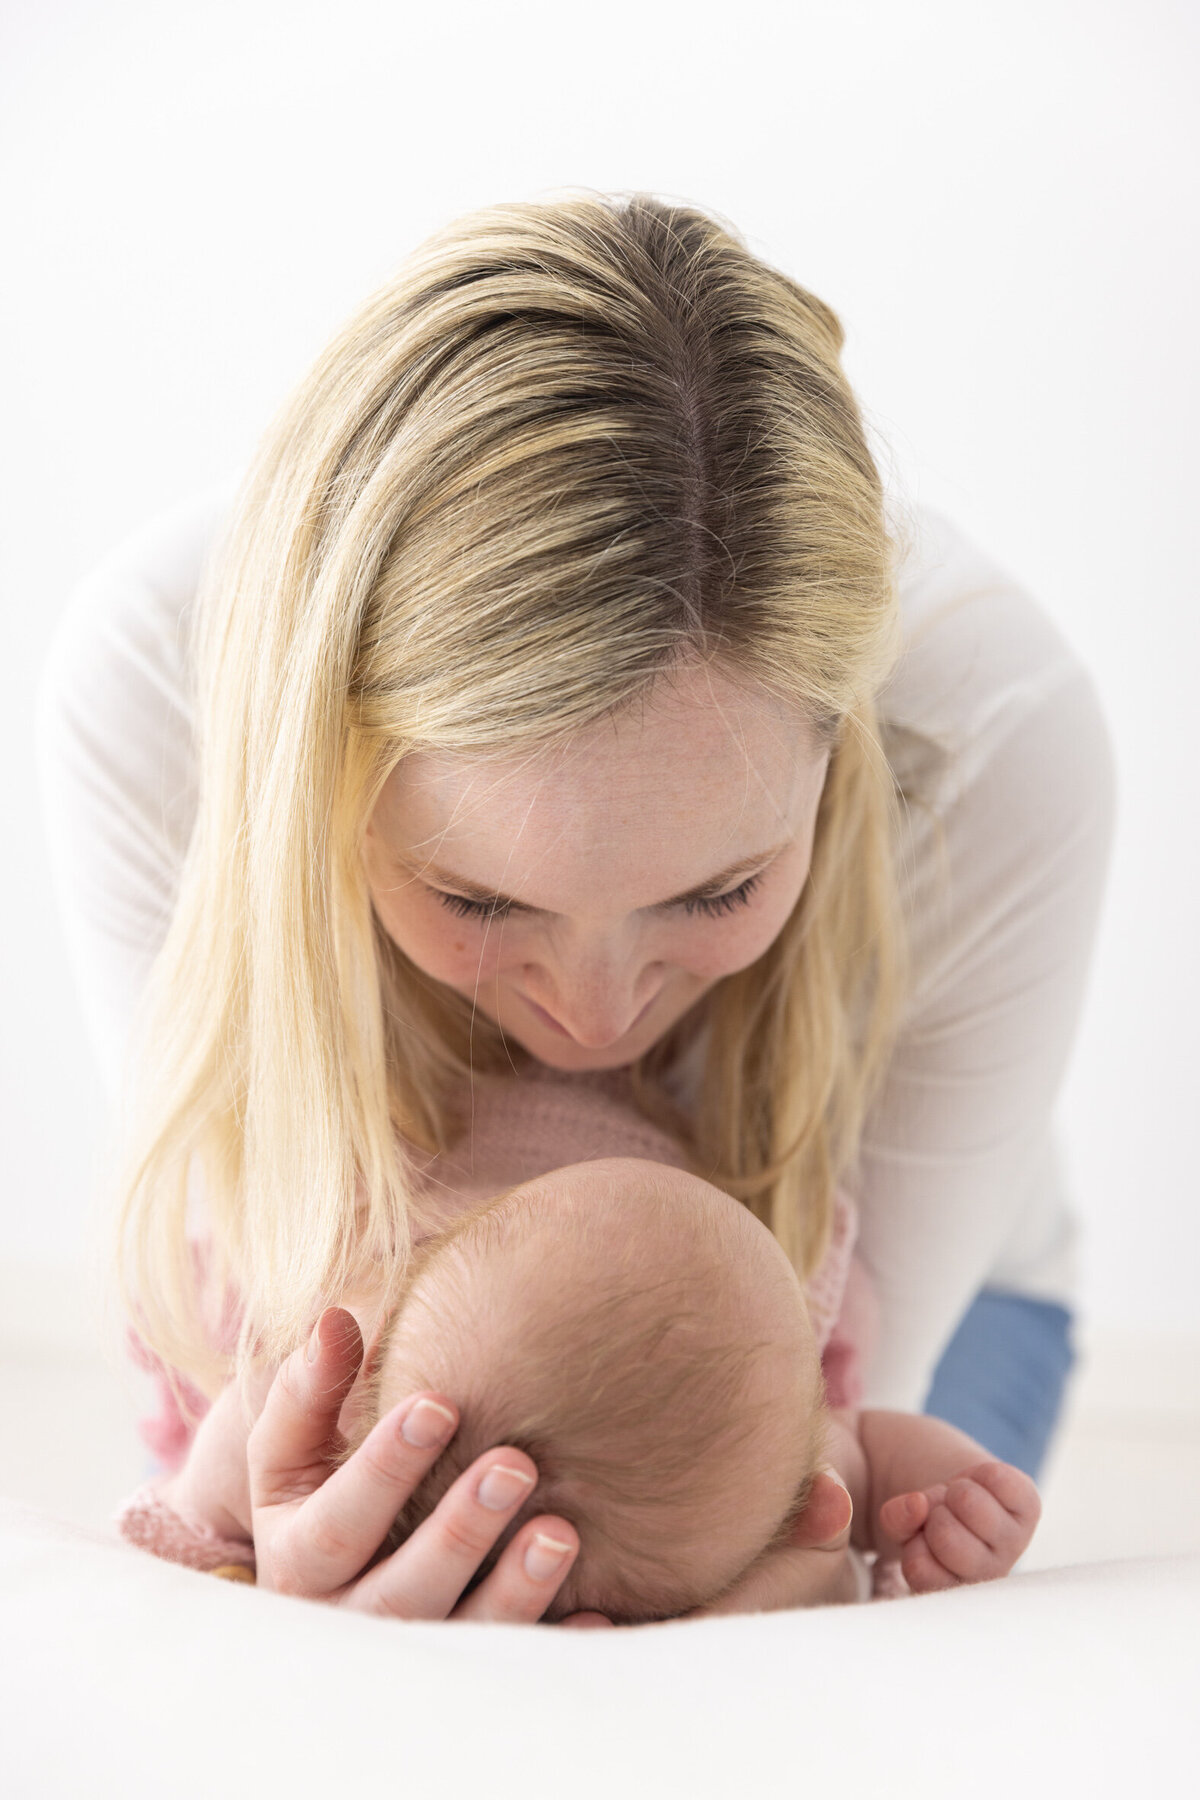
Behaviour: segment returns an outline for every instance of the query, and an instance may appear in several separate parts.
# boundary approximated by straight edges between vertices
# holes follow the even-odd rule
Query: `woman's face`
[[[829,759],[792,707],[712,666],[694,664],[655,687],[646,704],[582,731],[569,747],[501,760],[417,752],[393,769],[369,823],[364,855],[375,910],[391,938],[419,969],[465,996],[538,1060],[563,1071],[606,1070],[634,1062],[722,977],[752,964],[776,937],[797,902],[809,871],[817,810]]]

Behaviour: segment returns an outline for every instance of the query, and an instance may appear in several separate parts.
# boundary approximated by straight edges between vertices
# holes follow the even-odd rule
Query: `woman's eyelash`
[[[437,899],[445,906],[460,917],[502,917],[508,912],[508,903],[472,900],[464,896],[452,894],[441,890],[433,889]]]
[[[749,878],[738,887],[722,895],[706,898],[696,898],[682,902],[685,912],[699,911],[708,916],[718,916],[732,911],[738,906],[746,904],[763,877],[760,871]]]
[[[761,871],[730,892],[711,897],[695,897],[679,903],[688,915],[699,913],[711,917],[722,916],[747,903],[762,879]],[[437,899],[459,917],[503,918],[509,910],[509,903],[474,899],[435,889]]]

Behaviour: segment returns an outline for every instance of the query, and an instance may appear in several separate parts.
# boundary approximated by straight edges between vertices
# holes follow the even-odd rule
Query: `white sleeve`
[[[977,1290],[990,1283],[1048,1297],[1069,1298],[1072,1217],[1059,1166],[1053,1114],[1084,1002],[1113,836],[1117,779],[1110,731],[1090,675],[1053,631],[1057,651],[1021,684],[993,689],[990,710],[954,773],[955,789],[943,806],[947,883],[927,819],[913,812],[906,860],[919,982],[883,1089],[868,1118],[859,1168],[860,1251],[877,1284],[881,1312],[880,1343],[867,1379],[869,1403],[910,1410],[922,1404],[936,1362]],[[992,604],[1016,608],[1005,619],[1009,642],[1045,631],[1045,614],[999,595]]]
[[[37,762],[43,823],[58,911],[83,1016],[110,1104],[118,1100],[135,1011],[169,923],[197,804],[185,631],[205,551],[230,494],[223,488],[160,517],[119,546],[72,591],[37,684]]]

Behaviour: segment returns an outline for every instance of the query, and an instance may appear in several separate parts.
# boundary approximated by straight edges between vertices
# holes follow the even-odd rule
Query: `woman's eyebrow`
[[[748,858],[742,859],[685,892],[654,904],[655,907],[669,907],[689,900],[712,897],[730,882],[763,868],[790,845],[791,839]],[[531,912],[543,911],[511,897],[494,892],[435,864],[425,863],[418,867],[405,858],[400,858],[402,862],[412,873],[457,890],[467,897],[501,907],[510,907]]]

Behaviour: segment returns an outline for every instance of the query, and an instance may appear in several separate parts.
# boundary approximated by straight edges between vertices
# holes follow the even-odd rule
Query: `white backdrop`
[[[645,189],[712,208],[839,312],[848,333],[846,364],[891,477],[954,518],[1046,604],[1093,670],[1111,721],[1120,766],[1119,835],[1089,1000],[1060,1111],[1075,1188],[1087,1221],[1085,1300],[1096,1324],[1123,1332],[1194,1329],[1200,1222],[1190,1124],[1197,1087],[1197,604],[1197,83],[1200,25],[1187,0],[845,0],[710,8],[624,0],[579,9],[546,0],[412,7],[399,0],[41,0],[0,25],[0,137],[8,278],[0,287],[4,634],[0,702],[7,812],[3,913],[3,1185],[0,1189],[0,1265],[54,1271],[82,1258],[105,1114],[51,905],[31,751],[34,682],[68,591],[104,550],[150,515],[243,466],[268,418],[334,329],[422,236],[467,208],[577,185]]]

